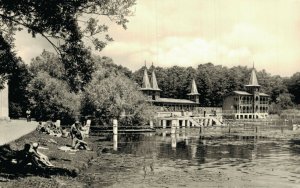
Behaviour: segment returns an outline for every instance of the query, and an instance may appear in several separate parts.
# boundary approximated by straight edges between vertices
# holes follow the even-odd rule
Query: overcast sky
[[[230,67],[240,65],[252,67],[253,60],[258,70],[265,69],[272,74],[278,74],[282,76],[290,76],[294,73],[300,71],[300,5],[300,0],[178,0],[137,0],[137,4],[134,8],[136,14],[129,18],[128,29],[124,30],[119,26],[111,23],[109,32],[115,41],[109,44],[99,55],[105,55],[111,57],[117,63],[134,70],[138,69],[144,65],[145,60],[149,66],[152,62],[157,66],[169,67],[174,65],[195,67],[199,64],[209,62]],[[17,35],[17,53],[29,64],[30,59],[40,54],[44,48],[50,49],[49,44],[39,38],[35,40],[30,39],[25,32]]]

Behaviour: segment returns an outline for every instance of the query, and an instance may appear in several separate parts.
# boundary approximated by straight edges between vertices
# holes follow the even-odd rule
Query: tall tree
[[[14,46],[14,37],[16,32],[25,29],[34,37],[39,35],[46,39],[53,47],[59,55],[66,69],[65,75],[69,78],[69,84],[75,92],[80,90],[85,84],[91,80],[91,76],[93,69],[91,58],[91,47],[84,42],[86,38],[91,42],[96,50],[102,50],[108,42],[113,40],[107,33],[108,27],[105,23],[110,20],[126,28],[127,21],[126,17],[132,14],[131,7],[135,4],[135,0],[106,0],[102,1],[96,0],[70,0],[66,1],[56,0],[1,0],[0,5],[0,51],[6,53],[6,57],[11,60],[4,63],[12,63],[8,66],[13,66],[14,57],[7,54],[11,53]]]

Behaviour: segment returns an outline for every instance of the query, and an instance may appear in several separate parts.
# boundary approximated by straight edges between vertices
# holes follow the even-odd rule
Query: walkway
[[[34,122],[26,122],[26,120],[11,120],[10,122],[4,121],[0,121],[0,146],[15,140],[31,132],[36,129],[37,125],[37,122],[33,121]]]

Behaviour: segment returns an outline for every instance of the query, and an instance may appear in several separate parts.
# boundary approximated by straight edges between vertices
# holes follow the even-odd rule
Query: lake
[[[250,136],[246,137],[227,134],[216,135],[212,134],[200,134],[197,128],[182,129],[176,134],[170,134],[170,130],[160,130],[154,133],[134,134],[105,135],[105,142],[111,143],[112,147],[112,151],[105,156],[98,160],[109,160],[110,155],[119,156],[118,166],[123,167],[118,169],[111,167],[111,171],[107,178],[98,183],[104,187],[106,183],[111,187],[213,187],[300,187],[300,135],[292,138],[280,137]],[[97,158],[94,164],[90,167],[90,172],[97,172]]]

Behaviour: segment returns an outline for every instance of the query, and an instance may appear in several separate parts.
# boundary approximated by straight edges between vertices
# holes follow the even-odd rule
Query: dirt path
[[[28,122],[24,120],[12,120],[10,121],[0,121],[0,130],[1,128],[0,135],[0,146],[15,140],[31,132],[36,129],[37,123],[38,122],[31,121],[33,122]]]

